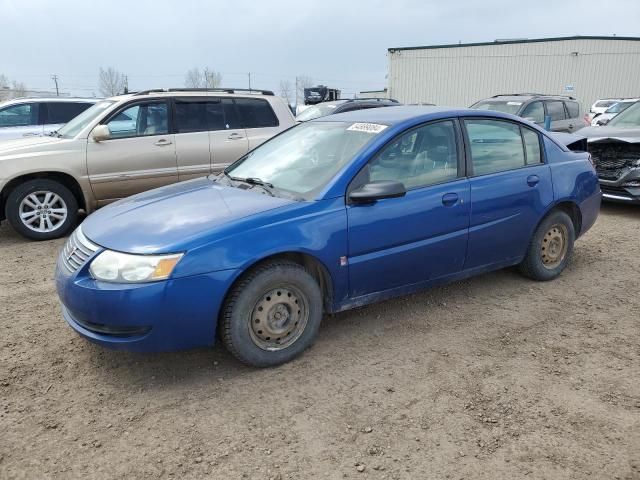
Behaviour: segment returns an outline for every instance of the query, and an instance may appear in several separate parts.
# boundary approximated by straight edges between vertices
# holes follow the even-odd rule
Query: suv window
[[[360,185],[370,181],[394,180],[403,183],[407,189],[417,188],[452,180],[458,178],[458,158],[455,128],[453,122],[448,120],[422,126],[400,135],[383,149],[358,176],[355,184]]]
[[[527,105],[523,111],[520,116],[524,118],[527,118],[536,123],[544,123],[544,108],[541,101],[536,101]]]
[[[90,107],[91,103],[79,102],[48,102],[46,104],[48,112],[48,118],[47,123],[54,124],[64,124],[66,123]]]
[[[153,102],[149,103],[137,104],[124,109],[117,113],[107,124],[111,133],[112,138],[122,138],[140,136],[159,135],[168,133],[168,110],[166,102]]]
[[[0,110],[0,127],[26,126],[39,124],[38,119],[39,105],[36,103],[21,103],[23,104],[12,105]]]
[[[565,101],[565,105],[567,109],[569,116],[569,118],[578,118],[580,114],[579,113],[579,105],[577,102],[569,101]]]
[[[474,175],[481,175],[513,169],[520,168],[525,165],[525,155],[519,126],[513,123],[493,120],[464,120],[469,140]]]
[[[244,128],[254,128],[277,127],[279,122],[268,101],[263,99],[245,98],[236,98],[235,103],[238,109]]]
[[[177,133],[199,132],[241,128],[232,99],[218,99],[196,100],[176,100],[175,107],[176,116],[175,123]]]
[[[564,107],[562,101],[546,101],[547,113],[551,118],[552,121],[563,120],[565,119],[565,112]]]

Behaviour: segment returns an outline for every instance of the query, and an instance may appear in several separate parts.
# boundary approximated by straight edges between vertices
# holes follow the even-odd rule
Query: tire
[[[48,240],[58,238],[67,235],[77,222],[78,214],[78,204],[74,195],[67,187],[56,181],[42,178],[30,180],[16,187],[8,196],[5,207],[5,215],[12,227],[23,236],[33,240]]]
[[[314,342],[322,319],[323,309],[323,302],[321,290],[313,276],[302,266],[293,262],[283,260],[269,262],[255,268],[243,275],[229,293],[224,305],[218,327],[218,333],[224,345],[237,359],[246,364],[257,367],[269,367],[279,365],[289,361],[298,356]]]
[[[537,228],[530,242],[525,258],[519,266],[520,272],[526,277],[540,281],[546,281],[554,279],[566,268],[572,256],[575,238],[575,231],[573,222],[567,214],[561,211],[553,211],[546,216]]]

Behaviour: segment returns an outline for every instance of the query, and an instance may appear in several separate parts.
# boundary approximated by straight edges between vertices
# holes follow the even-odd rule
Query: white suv
[[[18,232],[29,238],[42,240],[62,236],[75,226],[79,209],[89,212],[112,201],[154,188],[220,171],[266,140],[296,123],[286,102],[269,91],[229,89],[171,89],[146,91],[114,97],[100,101],[61,128],[53,136],[0,142],[0,221],[5,217]]]
[[[96,99],[56,97],[52,98],[26,98],[12,100],[0,103],[0,140],[7,140],[27,137],[47,135],[56,130],[81,113],[96,103]]]

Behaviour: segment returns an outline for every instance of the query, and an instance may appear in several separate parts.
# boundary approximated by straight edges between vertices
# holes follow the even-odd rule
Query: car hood
[[[0,141],[0,159],[3,157],[44,151],[49,150],[53,145],[57,149],[59,145],[69,143],[75,141],[72,139],[65,139],[54,137],[44,136],[46,137],[32,137],[12,140]]]
[[[166,253],[186,250],[191,242],[203,235],[247,217],[290,204],[295,201],[263,194],[260,188],[245,190],[221,185],[207,178],[202,178],[156,189],[121,200],[99,210],[87,218],[82,225],[82,230],[86,237],[101,246],[118,251],[134,253]]]
[[[587,138],[589,142],[597,141],[607,139],[614,139],[631,143],[636,143],[640,142],[640,128],[617,128],[614,126],[599,126],[597,127],[586,127],[577,131],[576,134]]]

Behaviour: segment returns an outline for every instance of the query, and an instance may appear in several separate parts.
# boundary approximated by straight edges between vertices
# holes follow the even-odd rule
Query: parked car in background
[[[551,131],[571,133],[588,125],[581,114],[581,107],[579,103],[574,97],[559,95],[548,95],[524,93],[520,94],[497,95],[474,104],[469,108],[480,110],[493,110],[520,116],[540,126],[544,126],[545,116],[551,116]]]
[[[614,104],[610,107],[603,113],[596,113],[593,118],[591,122],[591,126],[597,126],[606,125],[610,120],[630,106],[634,103],[640,100],[636,98],[634,99],[628,99],[622,100]]]
[[[636,102],[617,115],[604,126],[588,127],[576,132],[587,139],[587,147],[592,156],[602,189],[603,199],[616,202],[640,204],[640,102]]]
[[[220,171],[269,138],[295,124],[293,115],[284,101],[269,91],[226,89],[203,90],[172,89],[147,91],[101,100],[58,130],[55,136],[0,142],[0,221],[6,217],[12,226],[25,237],[40,240],[63,236],[75,226],[79,208],[88,213],[112,201],[153,188]]]
[[[337,312],[515,264],[525,276],[538,280],[553,280],[564,270],[572,255],[574,241],[593,225],[600,209],[600,188],[588,153],[570,151],[541,128],[499,112],[428,107],[399,107],[362,110],[322,117],[296,126],[258,147],[218,175],[157,189],[117,202],[90,215],[68,240],[57,261],[56,284],[64,318],[77,333],[98,344],[123,350],[152,351],[208,346],[218,337],[239,360],[258,367],[277,365],[296,357],[314,341],[324,313]]]
[[[96,103],[96,99],[53,97],[55,98],[26,98],[12,100],[0,103],[0,141],[30,137],[47,135],[56,130],[81,113]]]
[[[621,98],[610,98],[606,99],[600,99],[593,103],[589,111],[593,116],[604,113],[606,110],[616,103],[625,99]]]
[[[377,98],[361,98],[357,99],[345,99],[327,102],[323,102],[309,107],[304,110],[296,117],[296,121],[303,122],[329,115],[357,110],[401,105],[397,100]]]

